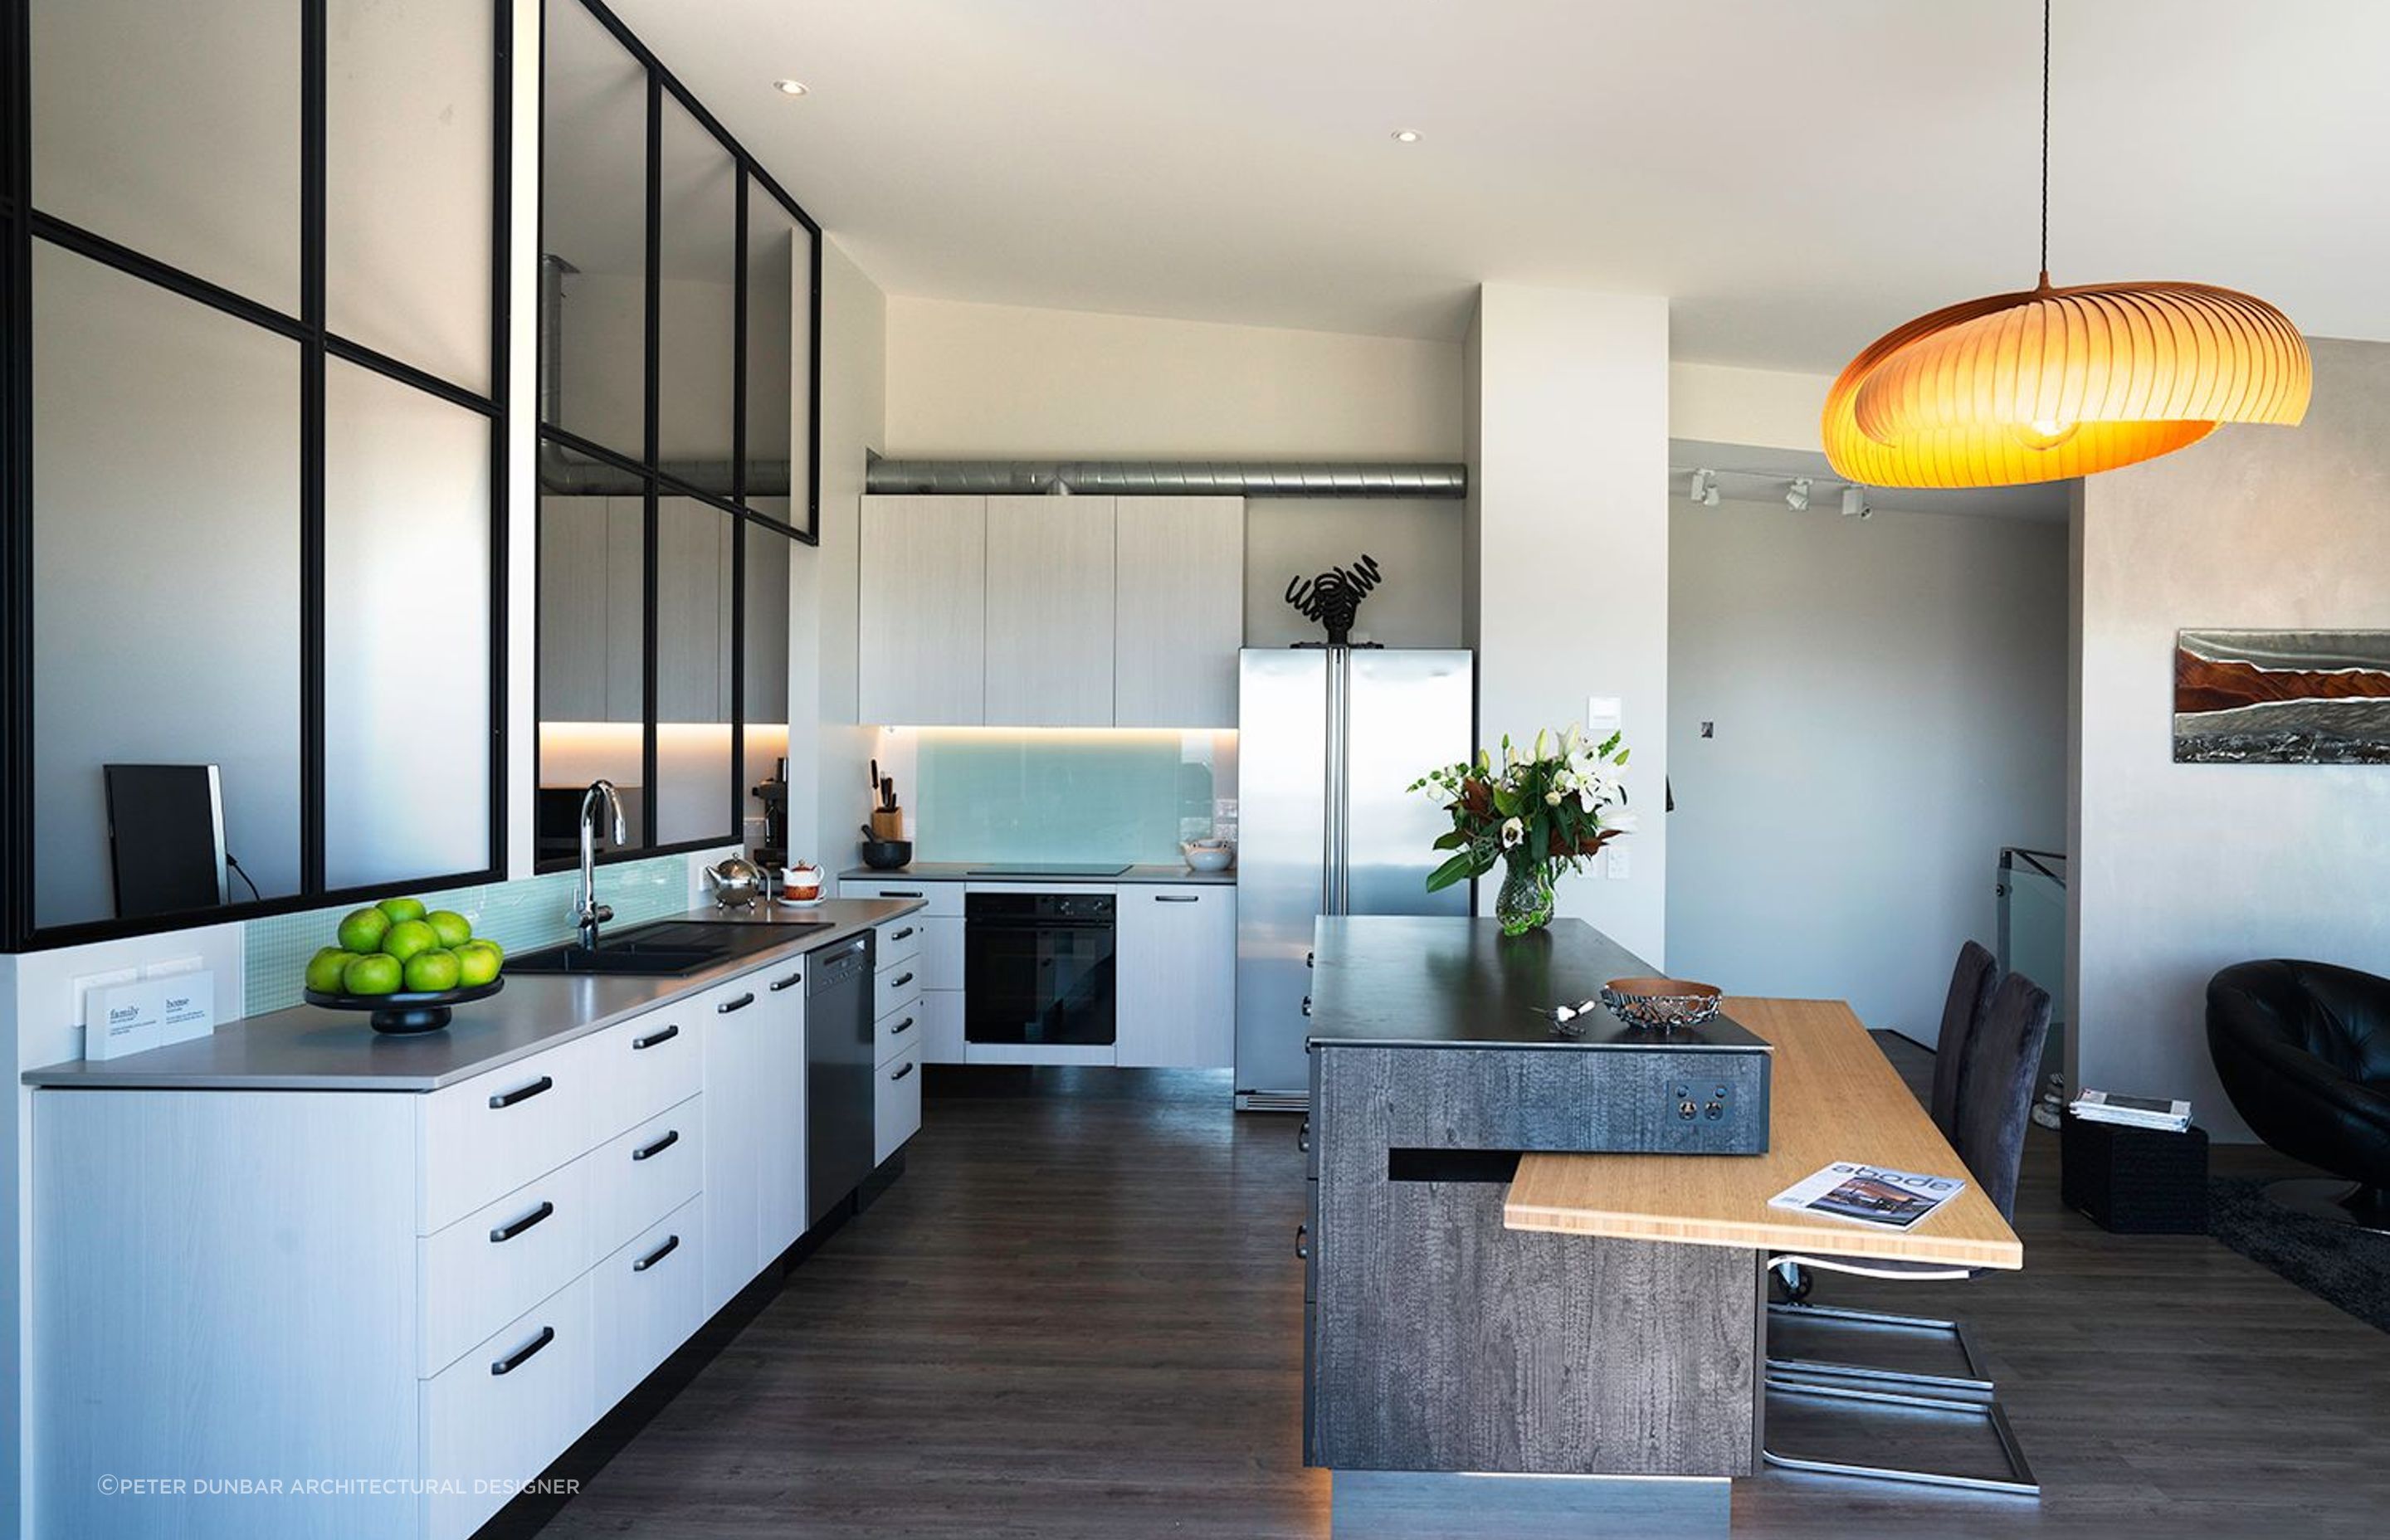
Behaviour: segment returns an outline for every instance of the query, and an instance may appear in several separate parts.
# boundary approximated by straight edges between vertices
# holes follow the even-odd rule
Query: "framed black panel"
[[[326,323],[328,0],[301,0],[301,288],[296,314],[281,311],[35,209],[31,203],[30,0],[0,0],[0,303],[6,306],[5,349],[0,349],[0,801],[6,833],[0,851],[0,927],[9,951],[63,945],[370,900],[404,891],[495,880],[505,876],[508,326],[513,8],[508,0],[492,0],[489,393],[468,390],[334,333]],[[33,481],[30,402],[32,314],[30,261],[37,239],[299,343],[301,361],[299,460],[301,578],[301,880],[297,893],[193,912],[35,928],[32,831],[39,815],[33,769]],[[333,889],[325,883],[325,694],[329,667],[325,640],[325,376],[333,357],[486,417],[490,424],[489,814],[486,865],[469,871],[429,873],[374,887]]]

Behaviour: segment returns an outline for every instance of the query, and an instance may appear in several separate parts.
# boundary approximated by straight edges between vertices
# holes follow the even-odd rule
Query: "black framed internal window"
[[[6,147],[0,201],[7,337],[0,392],[6,421],[6,896],[10,946],[50,945],[349,901],[503,875],[511,5],[506,0],[222,0],[206,6],[160,6],[148,0],[3,0]],[[110,850],[109,764],[213,767],[230,901],[160,914],[142,900],[147,850]]]
[[[750,794],[787,752],[788,546],[818,538],[819,227],[607,7],[594,0],[548,0],[543,10],[540,300],[537,853],[542,870],[576,860],[581,794],[594,778],[615,782],[630,826],[626,841],[600,841],[610,861],[736,842],[761,809]]]

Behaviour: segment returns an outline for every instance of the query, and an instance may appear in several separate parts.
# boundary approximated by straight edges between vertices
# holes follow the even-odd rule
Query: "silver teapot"
[[[765,895],[765,879],[762,870],[743,858],[734,856],[701,870],[709,884],[715,905],[722,908],[751,906]]]

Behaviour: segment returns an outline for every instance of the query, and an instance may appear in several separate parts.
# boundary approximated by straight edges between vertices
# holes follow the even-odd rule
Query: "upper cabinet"
[[[994,496],[986,499],[986,671],[984,720],[991,724],[1025,726],[1102,726],[1113,722],[1114,499],[1108,497]]]
[[[974,497],[892,496],[866,498],[861,537],[858,656],[860,716],[867,722],[883,725],[976,725],[984,722],[985,604],[987,567],[985,499]]]
[[[861,550],[859,717],[884,725],[1227,727],[1236,724],[1235,658],[1242,637],[1243,500],[1234,497],[880,496],[864,499]]]
[[[1237,723],[1237,653],[1243,640],[1243,499],[1220,495],[1120,498],[1117,505],[1113,639],[1113,724],[1124,727],[1228,727]]]

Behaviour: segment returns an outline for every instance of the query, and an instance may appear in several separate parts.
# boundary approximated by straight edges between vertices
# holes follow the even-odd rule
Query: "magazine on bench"
[[[1906,1229],[1913,1226],[1966,1188],[1964,1180],[1889,1170],[1853,1161],[1835,1161],[1769,1200],[1771,1206],[1883,1227]]]

